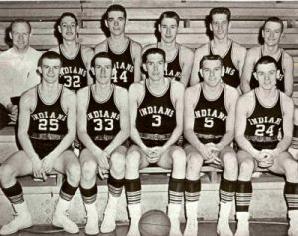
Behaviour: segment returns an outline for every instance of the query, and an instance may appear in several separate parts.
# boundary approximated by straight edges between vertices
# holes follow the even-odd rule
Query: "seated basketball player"
[[[116,226],[115,222],[117,202],[121,194],[124,183],[125,167],[125,160],[126,148],[122,145],[129,135],[128,93],[126,89],[112,84],[111,79],[113,66],[111,56],[106,52],[100,52],[94,56],[91,62],[92,71],[96,79],[94,84],[88,87],[82,89],[77,93],[78,109],[78,136],[85,147],[80,154],[80,161],[82,169],[80,188],[87,214],[87,223],[85,229],[86,234],[99,234],[98,223],[98,215],[96,205],[97,188],[96,181],[96,177],[97,171],[103,178],[109,170],[108,184],[109,190],[108,202],[104,214],[104,218],[101,227],[101,233],[107,233],[113,231]]]
[[[236,191],[236,209],[238,222],[237,227],[236,236],[249,236],[249,226],[248,222],[249,214],[248,210],[252,194],[252,190],[251,177],[255,166],[266,168],[272,172],[283,175],[285,175],[286,182],[284,191],[286,200],[288,204],[288,215],[290,219],[290,227],[288,233],[289,236],[298,236],[298,163],[293,159],[292,155],[288,152],[288,148],[291,144],[293,131],[293,100],[276,88],[277,78],[279,78],[278,68],[276,62],[272,57],[264,56],[259,59],[256,64],[256,71],[254,75],[259,84],[257,88],[243,95],[238,101],[236,109],[236,115],[235,138],[241,150],[237,154],[239,165],[239,173]]]
[[[129,148],[126,159],[126,171],[125,175],[126,183],[126,191],[128,203],[128,208],[131,221],[128,236],[133,236],[140,235],[138,228],[138,223],[141,216],[141,185],[139,175],[139,170],[152,164],[168,169],[172,169],[172,174],[169,185],[169,198],[168,213],[171,223],[170,235],[181,235],[179,218],[184,192],[184,185],[186,158],[183,149],[175,144],[182,134],[183,124],[183,110],[184,88],[183,84],[169,78],[164,77],[165,53],[162,49],[156,48],[150,48],[144,53],[143,58],[144,68],[150,77],[144,81],[132,84],[129,90],[129,98],[131,133],[131,137],[135,144]]]
[[[103,51],[108,52],[112,59],[113,63],[113,69],[112,82],[117,85],[128,89],[132,83],[140,80],[141,54],[141,45],[127,36],[125,32],[125,29],[127,21],[127,14],[125,9],[122,5],[115,4],[108,7],[104,16],[104,21],[105,25],[108,29],[110,36],[95,47],[95,53],[101,52]]]
[[[197,235],[198,227],[197,217],[198,203],[201,189],[200,172],[203,163],[210,164],[223,165],[224,171],[220,186],[220,197],[221,197],[219,217],[217,231],[220,236],[233,236],[228,223],[232,202],[234,196],[238,171],[237,164],[236,154],[230,145],[233,139],[234,135],[235,107],[238,96],[238,91],[234,88],[222,82],[222,76],[224,76],[224,70],[222,58],[217,55],[209,55],[203,57],[200,63],[200,72],[204,80],[186,90],[185,98],[184,135],[189,144],[185,146],[185,150],[187,157],[186,183],[185,188],[187,222],[184,234],[186,236]]]
[[[180,18],[176,12],[172,11],[166,11],[161,14],[158,20],[158,30],[160,34],[160,42],[148,45],[142,50],[145,51],[149,48],[156,47],[160,48],[164,50],[166,54],[165,77],[169,77],[176,80],[182,82],[186,86],[188,86],[192,68],[193,62],[193,51],[189,48],[183,45],[180,45],[176,40],[177,37]]]
[[[42,78],[41,83],[26,92],[21,96],[20,105],[18,137],[23,150],[17,152],[10,156],[0,168],[0,180],[2,190],[10,201],[16,213],[16,217],[9,223],[0,229],[0,235],[6,235],[14,233],[22,229],[32,226],[32,219],[23,196],[22,187],[15,177],[33,174],[35,177],[47,179],[46,175],[53,170],[66,174],[66,178],[61,188],[57,205],[53,218],[53,225],[63,228],[66,232],[73,233],[78,233],[79,230],[76,224],[67,217],[66,212],[70,206],[70,202],[79,184],[80,174],[80,166],[77,158],[69,148],[75,137],[76,107],[75,109],[76,100],[75,95],[69,90],[58,83],[61,61],[59,54],[52,52],[46,52],[41,56],[39,70]]]
[[[76,17],[72,12],[66,12],[62,14],[57,23],[58,31],[60,34],[62,42],[58,47],[51,49],[61,55],[62,63],[62,67],[60,73],[60,83],[72,90],[75,91],[92,83],[93,81],[88,72],[90,68],[90,63],[94,53],[92,49],[88,47],[81,45],[78,41],[78,21]]]

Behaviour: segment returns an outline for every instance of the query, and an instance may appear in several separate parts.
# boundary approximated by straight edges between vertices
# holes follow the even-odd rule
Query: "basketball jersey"
[[[115,88],[113,84],[111,93],[108,98],[104,101],[97,101],[94,96],[93,86],[89,86],[89,102],[87,110],[87,132],[90,137],[95,144],[102,149],[104,149],[109,145],[120,130],[120,113],[115,102]]]
[[[225,84],[218,98],[211,100],[207,99],[202,88],[202,86],[199,98],[194,110],[194,131],[199,140],[204,144],[212,142],[216,144],[219,143],[222,138],[226,132],[226,126],[227,110],[225,106],[225,89],[226,87]]]
[[[128,89],[130,85],[134,82],[134,65],[132,57],[131,48],[131,41],[129,38],[128,43],[128,44],[126,48],[123,52],[115,53],[110,48],[108,40],[106,41],[107,43],[107,51],[111,57],[112,59],[113,65],[112,82],[117,85],[125,88]]]
[[[169,139],[173,131],[176,127],[176,112],[171,100],[171,82],[168,78],[168,87],[162,95],[158,96],[153,95],[150,91],[147,84],[147,79],[144,83],[145,91],[144,97],[137,110],[136,123],[136,127],[143,142],[147,147],[162,146]]]
[[[61,100],[64,89],[62,85],[59,94],[56,100],[52,104],[48,104],[44,101],[40,95],[39,87],[36,87],[36,95],[37,101],[36,106],[34,110],[30,115],[30,120],[28,134],[34,149],[39,155],[41,159],[54,149],[61,141],[68,132],[67,121],[67,113],[63,109],[61,105]]]
[[[284,78],[284,70],[282,64],[283,66],[283,56],[284,54],[282,49],[280,49],[280,55],[277,61],[277,71],[279,71],[280,75],[278,79],[277,77],[276,84],[277,89],[278,89],[283,92],[285,91]],[[253,89],[259,86],[259,84],[257,80],[255,78],[253,74],[251,76],[250,84],[250,88]],[[262,47],[260,47],[260,59],[263,55],[264,57]],[[255,70],[252,72],[256,72]]]
[[[233,42],[231,41],[229,48],[226,53],[223,57],[224,74],[223,78],[223,82],[235,88],[237,88],[240,84],[240,77],[238,69],[235,66],[232,60],[232,54]],[[209,45],[210,55],[214,55],[214,54],[212,50],[211,43]]]
[[[168,60],[165,64],[165,71],[164,76],[179,81],[181,81],[182,67],[180,65],[180,59],[179,61],[180,55],[180,47],[181,49],[180,45],[173,60],[169,61]]]
[[[75,57],[74,58],[70,58],[64,55],[60,44],[59,49],[60,53],[62,62],[62,67],[61,69],[59,82],[65,86],[66,87],[74,91],[75,91],[88,85],[87,80],[88,82],[87,75],[87,69],[83,61],[81,53],[81,46],[79,46],[78,51]]]
[[[280,93],[279,91],[277,102],[271,107],[264,107],[259,100],[255,90],[253,90],[255,99],[255,107],[251,115],[247,119],[246,123],[246,127],[244,135],[248,139],[252,146],[258,150],[267,149],[274,149],[283,136],[283,132],[282,128],[283,118],[282,114],[281,105]]]

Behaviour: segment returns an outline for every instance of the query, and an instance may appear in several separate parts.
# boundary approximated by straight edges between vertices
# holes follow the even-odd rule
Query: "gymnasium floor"
[[[250,229],[251,233],[250,236],[286,236],[288,227],[287,223],[283,221],[281,222],[271,223],[267,221],[266,223],[260,222],[255,222],[250,224]],[[44,230],[50,230],[53,228],[50,226],[36,226],[28,230],[20,232],[13,235],[22,236],[47,235],[56,236],[61,236],[72,235],[67,233],[61,232],[54,232],[46,234],[42,234],[42,233],[37,231]],[[203,222],[205,223],[199,222],[199,231],[198,236],[217,236],[216,231],[216,223],[212,222]],[[98,234],[101,236],[125,236],[128,230],[128,225],[121,225],[121,224],[117,226],[116,232],[108,234]],[[83,228],[78,235],[81,236],[85,236]],[[231,226],[232,230],[235,231],[235,223],[232,223]],[[185,224],[182,224],[180,229],[184,230]],[[35,234],[31,232],[36,231]],[[150,235],[145,235],[148,236]]]

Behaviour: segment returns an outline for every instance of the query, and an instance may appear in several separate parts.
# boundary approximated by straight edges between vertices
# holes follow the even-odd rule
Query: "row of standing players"
[[[276,89],[275,85],[289,96],[292,92],[292,59],[278,45],[282,32],[282,23],[274,17],[265,22],[262,32],[265,44],[247,52],[245,63],[245,49],[228,38],[230,12],[225,8],[215,8],[210,11],[211,20],[210,27],[214,34],[214,39],[196,51],[192,66],[193,56],[192,51],[176,43],[176,37],[179,19],[174,12],[164,12],[160,18],[161,42],[147,47],[143,56],[144,70],[148,79],[131,85],[128,95],[125,89],[111,85],[110,81],[127,88],[129,84],[140,80],[141,68],[141,48],[139,44],[127,38],[124,33],[126,18],[125,9],[117,4],[108,8],[106,22],[111,34],[109,38],[95,48],[96,53],[102,51],[89,61],[95,84],[82,89],[77,94],[77,104],[78,136],[86,148],[82,150],[79,158],[82,172],[80,180],[74,155],[67,149],[75,133],[75,95],[58,85],[57,80],[61,65],[54,53],[45,53],[40,62],[41,84],[25,93],[21,98],[19,120],[19,139],[24,151],[14,154],[1,168],[1,183],[3,192],[10,199],[19,215],[11,222],[1,228],[0,234],[9,234],[33,224],[23,199],[21,187],[15,179],[17,175],[31,174],[44,178],[53,168],[67,175],[67,179],[63,184],[52,223],[72,233],[78,232],[77,226],[66,217],[65,213],[80,181],[80,189],[87,212],[86,234],[98,233],[98,217],[95,205],[97,188],[95,182],[97,169],[102,178],[109,172],[109,199],[101,229],[102,233],[112,231],[115,227],[116,204],[125,180],[131,224],[128,235],[139,235],[137,226],[141,213],[140,203],[141,187],[138,170],[151,164],[173,169],[169,185],[169,200],[168,213],[172,225],[170,235],[182,235],[179,226],[179,213],[185,191],[187,223],[184,235],[197,235],[197,205],[201,186],[199,174],[203,162],[224,165],[224,175],[220,186],[221,204],[217,231],[221,235],[233,235],[228,224],[231,202],[236,191],[236,207],[238,223],[236,236],[249,235],[248,222],[248,208],[252,192],[250,179],[255,164],[286,176],[285,194],[289,207],[290,226],[289,235],[297,235],[297,163],[287,151],[292,136],[293,104],[290,98]],[[69,12],[61,16],[58,28],[63,37],[63,44],[54,50],[62,56],[61,80],[65,86],[76,90],[93,82],[87,72],[86,59],[94,57],[92,50],[76,44],[77,24],[75,17]],[[259,65],[255,68],[255,77],[260,83],[258,88],[242,96],[238,102],[237,119],[235,119],[235,108],[239,90],[241,69],[244,63],[242,91],[246,92],[257,60]],[[185,136],[191,145],[186,145],[185,150],[175,144],[182,132],[184,105]],[[233,139],[235,120],[237,142],[241,149],[238,153],[239,175],[236,154],[229,145]],[[192,87],[187,89],[183,106],[184,90],[182,84],[165,78],[173,76],[188,86],[190,74]],[[127,137],[130,129],[133,143],[126,154],[126,147],[121,145]],[[72,52],[72,60],[66,57],[67,52]],[[199,72],[204,80],[199,84]],[[222,54],[224,60],[214,54]],[[167,57],[174,58],[170,63]],[[224,85],[221,80],[232,86]],[[20,25],[15,24],[13,29]]]

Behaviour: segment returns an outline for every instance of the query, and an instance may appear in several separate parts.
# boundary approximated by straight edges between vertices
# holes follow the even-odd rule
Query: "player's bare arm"
[[[199,72],[200,70],[200,62],[203,56],[209,54],[209,51],[208,44],[206,44],[201,47],[197,49],[196,50],[194,54],[193,65],[191,74],[190,85],[192,86],[200,82]]]
[[[246,48],[245,48],[237,43],[235,42],[234,41],[232,51],[233,49],[231,56],[232,54],[232,60],[239,72],[239,74],[241,77],[244,64],[246,53]]]
[[[141,66],[142,60],[141,62],[142,49],[140,44],[132,40],[131,42],[132,44],[132,57],[134,65],[134,82],[137,82],[141,80]]]
[[[105,152],[110,156],[112,152],[124,142],[129,136],[130,125],[129,124],[128,100],[128,94],[127,90],[121,87],[119,87],[115,86],[115,101],[120,113],[120,130],[111,143],[105,148]]]
[[[226,125],[226,131],[224,135],[221,140],[216,146],[220,152],[224,147],[225,147],[231,143],[234,137],[234,131],[235,117],[235,113],[236,103],[238,99],[239,95],[238,91],[234,88],[229,86],[226,86],[226,94],[229,96],[225,96],[225,105],[227,110]]]
[[[142,150],[146,150],[147,146],[143,143],[141,139],[138,131],[136,127],[136,122],[137,110],[138,106],[143,98],[145,94],[144,85],[144,81],[136,83],[134,83],[130,86],[129,91],[129,104],[130,124],[130,135],[132,139]]]
[[[241,77],[241,84],[240,84],[242,92],[245,93],[246,93],[251,90],[250,87],[250,82],[257,56],[258,56],[258,47],[254,47],[256,48],[251,48],[251,49],[247,51],[246,55],[242,72]]]
[[[241,96],[238,100],[236,106],[236,110],[235,131],[235,139],[240,147],[240,148],[249,153],[255,158],[257,158],[259,154],[259,151],[252,146],[250,142],[246,139],[244,135],[246,127],[246,120],[249,116],[253,109],[255,103],[254,98],[254,92],[252,91],[248,93]]]
[[[184,91],[185,91],[184,87],[182,83],[177,81],[171,81],[172,85],[171,86],[171,99],[176,112],[176,126],[167,142],[163,145],[163,149],[166,150],[177,141],[182,134],[183,130],[183,121],[184,101]]]
[[[283,61],[284,75],[284,76],[285,94],[290,97],[292,96],[293,90],[293,83],[294,66],[293,66],[294,64],[292,56],[291,57],[288,53],[284,53],[284,57],[282,61]]]
[[[91,66],[90,65],[92,59],[94,55],[94,52],[92,48],[84,46],[81,46],[82,58],[85,66],[87,70],[88,71],[89,71]],[[88,83],[88,84],[92,84],[93,82],[93,80],[89,73],[87,73]]]
[[[193,64],[194,54],[192,50],[186,47],[182,46],[181,47],[180,53],[181,52],[180,58],[182,66],[181,81],[184,84],[185,88],[188,84],[191,76]]]

